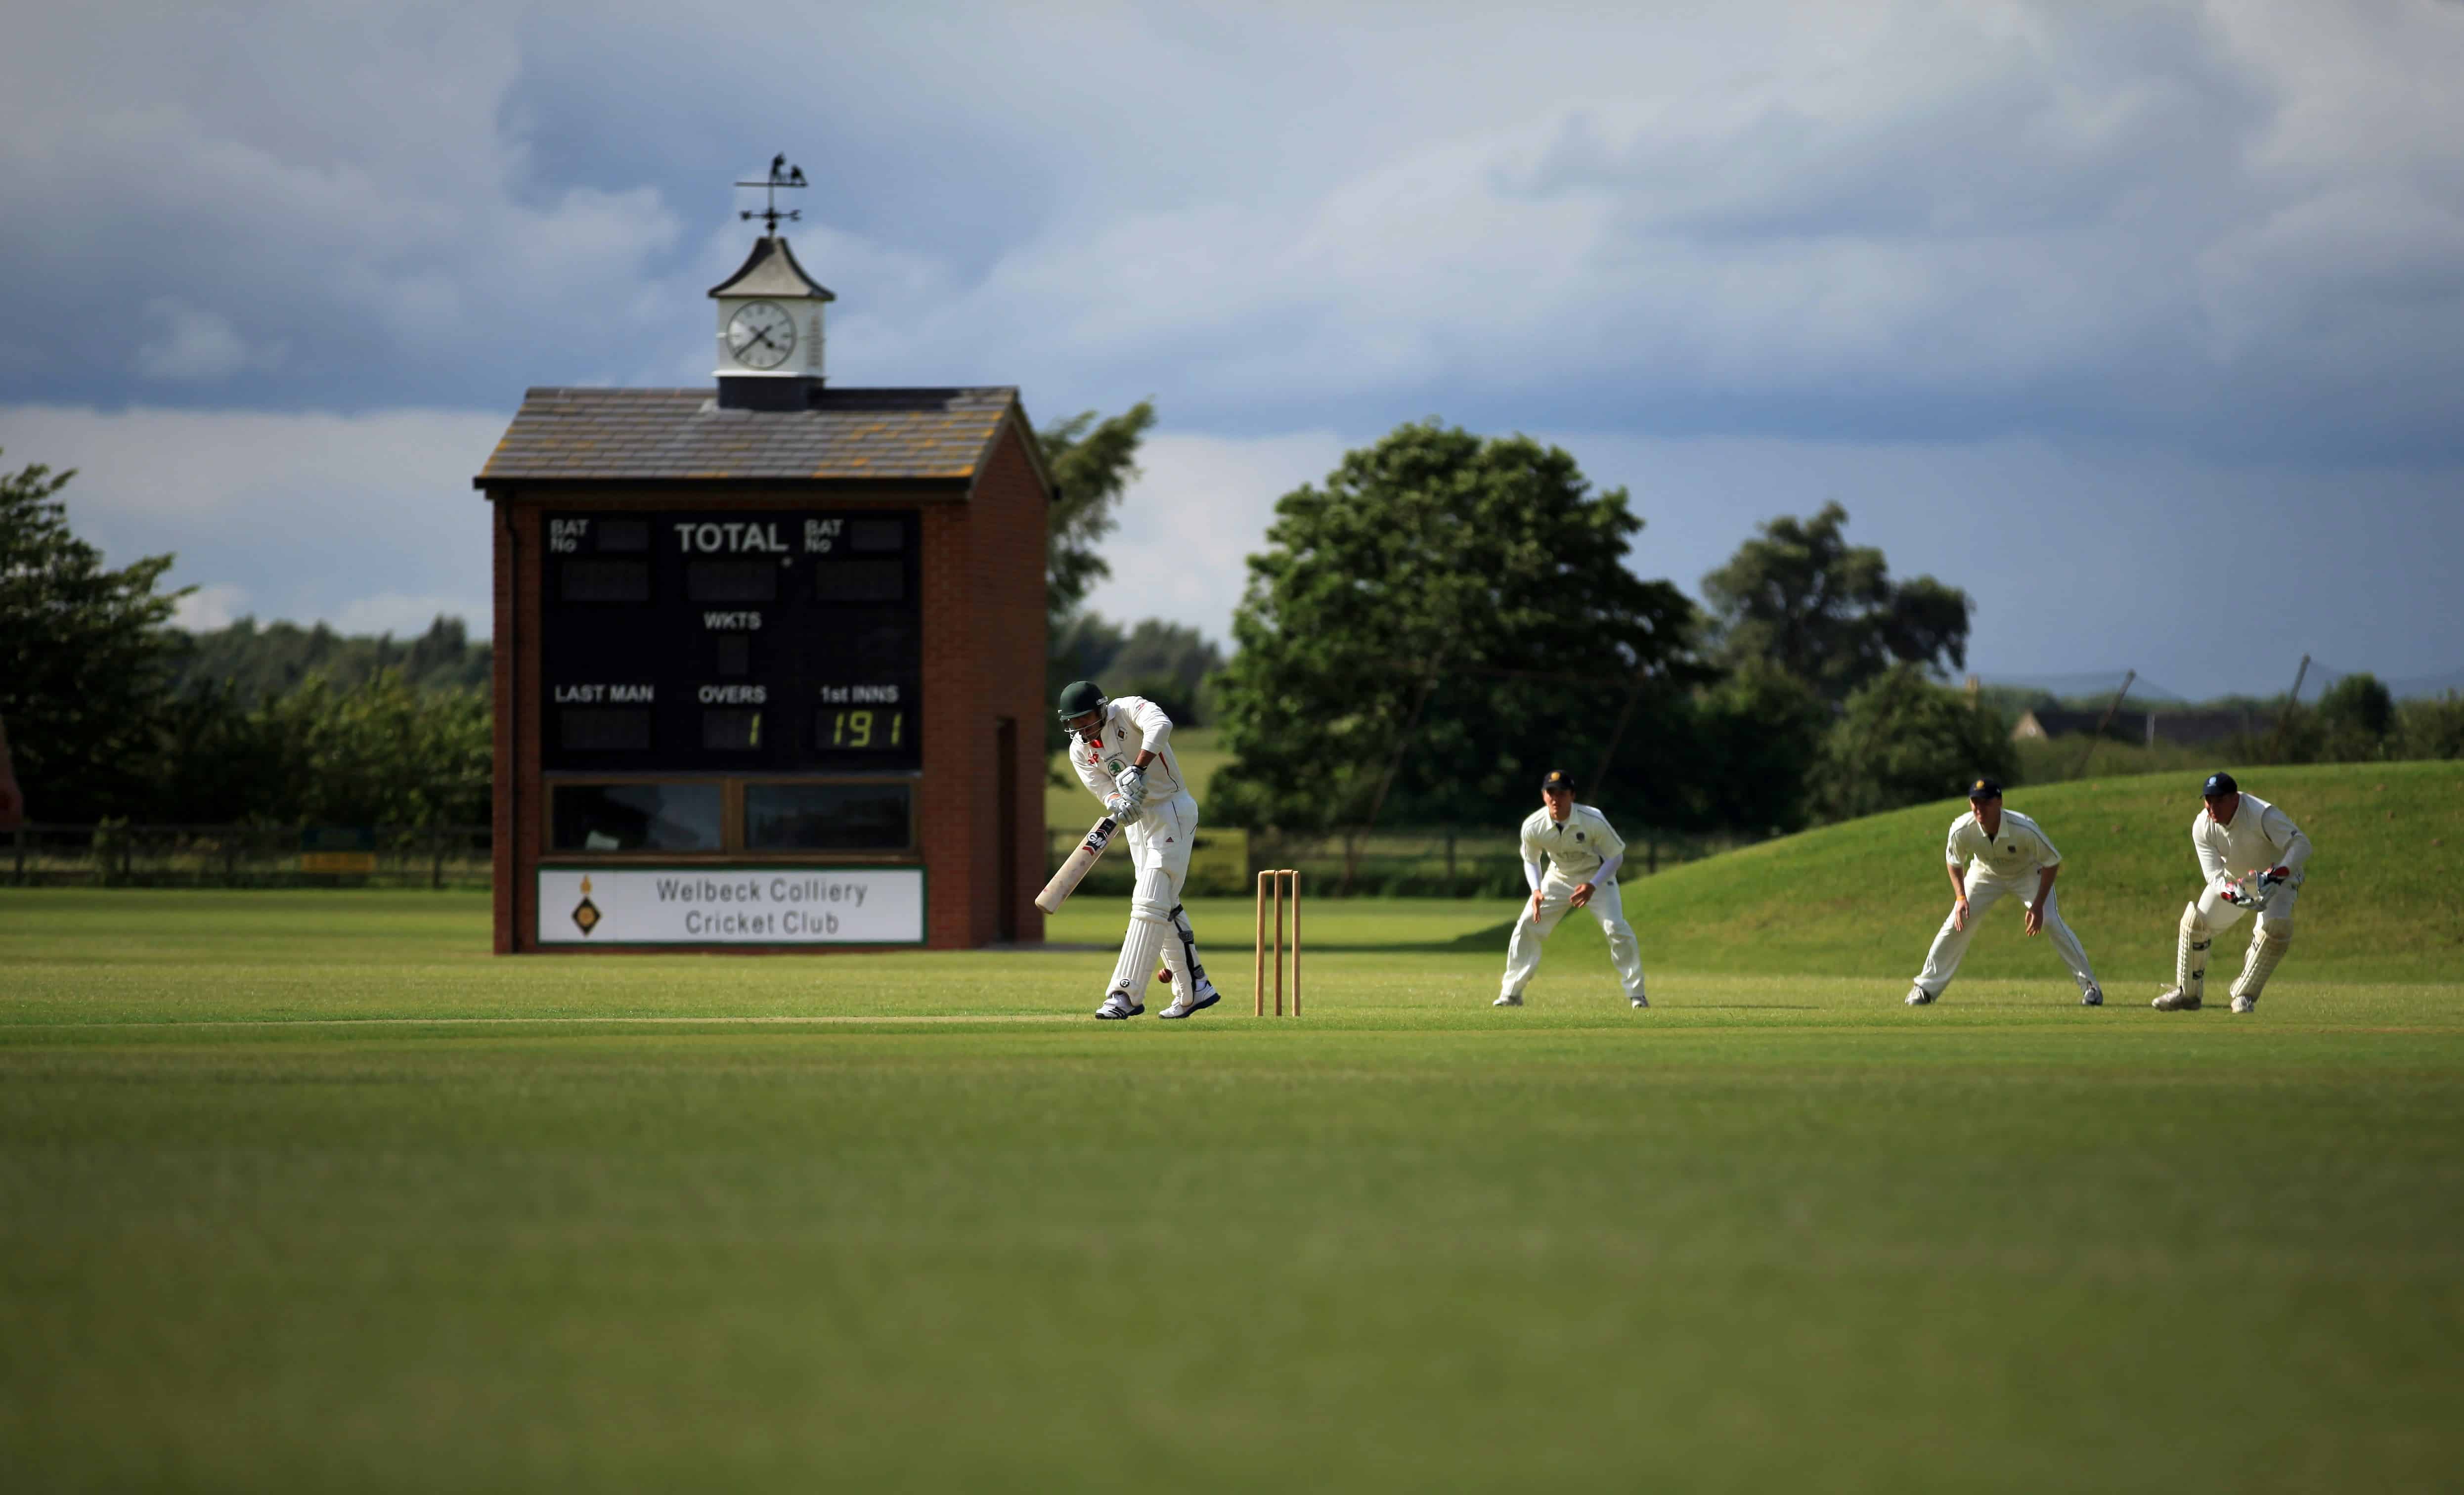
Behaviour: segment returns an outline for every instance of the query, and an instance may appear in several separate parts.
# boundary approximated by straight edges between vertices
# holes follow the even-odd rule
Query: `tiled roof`
[[[825,389],[815,392],[812,408],[781,411],[719,408],[710,385],[693,389],[533,387],[473,486],[523,480],[974,479],[1004,418],[1019,407],[1015,387]]]

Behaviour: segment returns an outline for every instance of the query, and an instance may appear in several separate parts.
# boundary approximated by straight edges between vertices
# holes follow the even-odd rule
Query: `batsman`
[[[1077,680],[1059,693],[1058,714],[1070,736],[1067,757],[1080,779],[1126,831],[1135,872],[1128,931],[1106,996],[1094,1016],[1123,1022],[1146,1011],[1140,995],[1160,953],[1176,1000],[1158,1016],[1181,1020],[1217,1003],[1220,994],[1205,974],[1180,896],[1199,823],[1199,805],[1187,790],[1170,743],[1173,721],[1155,702],[1133,694],[1108,699],[1094,682]]]
[[[2211,774],[2202,786],[2203,808],[2193,821],[2191,835],[2206,887],[2197,900],[2186,906],[2178,931],[2176,984],[2156,998],[2151,1005],[2162,1011],[2194,1011],[2200,1009],[2211,943],[2249,912],[2256,917],[2240,976],[2231,984],[2232,1011],[2251,1014],[2270,976],[2292,943],[2294,908],[2312,848],[2307,836],[2278,806],[2240,791],[2232,774]]]

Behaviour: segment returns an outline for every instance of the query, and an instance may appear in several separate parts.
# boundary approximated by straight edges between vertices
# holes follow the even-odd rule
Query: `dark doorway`
[[[998,718],[996,754],[998,831],[997,935],[1001,942],[1015,942],[1019,936],[1020,913],[1020,882],[1018,728],[1016,718]]]

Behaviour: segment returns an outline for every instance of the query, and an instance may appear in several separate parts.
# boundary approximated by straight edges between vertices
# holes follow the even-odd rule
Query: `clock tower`
[[[737,272],[709,292],[716,306],[718,407],[725,408],[793,410],[809,408],[824,384],[824,308],[836,297],[803,272],[778,228],[781,219],[795,220],[799,213],[776,209],[776,190],[804,187],[801,169],[785,166],[782,157],[773,163],[769,181],[737,184],[763,187],[770,193],[765,210],[740,214],[763,219],[766,230]]]

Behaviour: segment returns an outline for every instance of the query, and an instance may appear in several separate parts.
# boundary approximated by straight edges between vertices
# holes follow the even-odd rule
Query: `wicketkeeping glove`
[[[2287,877],[2280,869],[2254,870],[2229,882],[2221,893],[2225,899],[2240,907],[2254,911],[2262,910],[2277,890],[2284,886]]]

